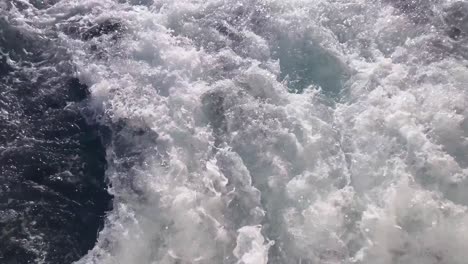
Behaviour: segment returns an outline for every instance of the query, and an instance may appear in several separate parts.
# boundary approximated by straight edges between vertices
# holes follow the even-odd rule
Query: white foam
[[[107,173],[115,200],[97,244],[79,263],[379,263],[463,263],[468,257],[467,197],[468,177],[466,65],[456,54],[434,44],[439,40],[451,41],[429,24],[417,25],[389,5],[375,1],[244,1],[158,1],[142,6],[106,1],[63,1],[46,12],[59,21],[74,16],[84,21],[97,22],[112,18],[121,20],[126,29],[118,41],[111,41],[104,36],[86,42],[61,36],[74,57],[81,80],[91,87],[93,107],[104,122],[126,121],[128,125],[154,131],[152,144],[128,134],[126,138],[140,154],[139,162],[131,169],[124,169],[114,147],[108,148],[109,169]],[[287,93],[294,80],[280,78],[285,65],[306,70],[295,75],[311,82],[302,94]],[[314,77],[308,69],[318,69],[324,77],[337,70],[337,78],[350,79],[344,84]],[[327,87],[340,87],[341,93],[327,98]],[[104,56],[95,57],[89,49],[94,44]],[[445,3],[436,6],[441,13]]]
[[[248,264],[266,264],[268,260],[267,256],[268,250],[272,243],[265,244],[265,238],[260,234],[261,226],[244,226],[238,230],[239,234],[237,238],[237,244],[233,251],[235,256],[239,259],[239,263]]]

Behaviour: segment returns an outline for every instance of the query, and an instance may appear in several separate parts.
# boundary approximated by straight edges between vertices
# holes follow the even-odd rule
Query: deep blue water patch
[[[349,69],[336,56],[319,45],[309,40],[303,40],[295,42],[291,42],[287,37],[279,36],[277,40],[278,44],[273,50],[273,56],[279,60],[281,72],[279,80],[287,82],[289,91],[293,93],[300,93],[312,86],[317,87],[321,89],[322,94],[334,101],[339,101],[345,90],[345,84],[350,76]]]
[[[89,124],[82,115],[88,95],[88,89],[73,77],[73,68],[64,51],[54,44],[53,38],[39,38],[30,35],[26,35],[0,18],[0,263],[36,263],[40,260],[50,263],[70,263],[78,259],[94,246],[98,231],[103,224],[103,219],[111,201],[111,196],[107,193],[104,175],[106,168],[105,147],[101,139],[101,128],[97,125]]]

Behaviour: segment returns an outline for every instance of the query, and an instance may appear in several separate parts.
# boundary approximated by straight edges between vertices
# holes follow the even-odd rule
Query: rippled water
[[[440,0],[204,0],[145,0],[17,1],[0,2],[5,23],[25,36],[30,36],[51,46],[52,54],[64,56],[50,65],[37,65],[33,72],[48,68],[60,73],[66,60],[66,75],[79,79],[69,92],[85,86],[90,92],[80,104],[80,116],[96,126],[90,130],[101,135],[107,162],[105,173],[113,203],[93,248],[76,263],[199,263],[398,264],[464,264],[468,256],[468,88],[468,4],[462,1]],[[25,68],[15,58],[3,52],[2,72],[14,67]],[[46,259],[54,246],[42,249],[43,263],[64,263]],[[25,247],[35,247],[33,236],[25,238]]]

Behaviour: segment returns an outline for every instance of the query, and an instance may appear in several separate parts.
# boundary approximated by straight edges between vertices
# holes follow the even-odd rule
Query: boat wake
[[[9,22],[24,34],[32,34],[49,39],[69,56],[73,75],[90,90],[82,112],[90,124],[98,124],[105,132],[108,190],[113,197],[113,208],[108,212],[94,248],[75,263],[81,264],[100,263],[238,263],[247,264],[270,263],[326,264],[465,263],[468,256],[468,100],[468,4],[460,1],[344,0],[208,0],[121,0],[43,1],[42,6],[24,1],[12,1],[2,5]]]

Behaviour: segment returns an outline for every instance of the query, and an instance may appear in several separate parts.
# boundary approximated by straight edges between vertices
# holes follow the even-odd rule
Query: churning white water
[[[15,20],[27,30],[42,31],[59,29],[58,39],[71,55],[80,81],[90,87],[89,107],[95,119],[114,130],[111,143],[107,150],[109,191],[114,197],[114,205],[95,246],[78,264],[186,264],[190,263],[289,264],[465,264],[468,260],[468,37],[468,5],[464,2],[445,0],[141,0],[63,0],[41,11],[32,7],[16,11]],[[82,39],[65,32],[104,23],[119,25],[118,32]]]

